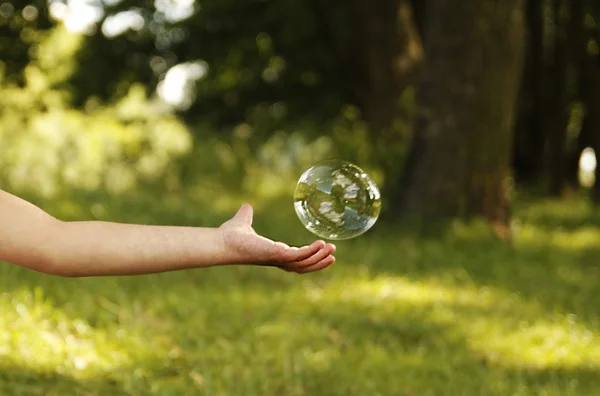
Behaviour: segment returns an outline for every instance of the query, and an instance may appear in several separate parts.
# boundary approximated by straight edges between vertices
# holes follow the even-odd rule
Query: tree
[[[554,46],[552,58],[553,62],[550,70],[552,84],[550,85],[548,114],[545,119],[545,127],[548,132],[549,157],[548,159],[550,183],[550,195],[559,196],[566,185],[568,173],[567,128],[569,121],[569,106],[573,97],[573,93],[569,88],[568,79],[569,67],[572,63],[572,58],[577,56],[576,50],[577,46],[575,33],[582,21],[573,16],[573,1],[553,0],[553,11],[555,22]]]
[[[483,216],[506,231],[509,220],[509,203],[506,184],[509,180],[513,122],[522,69],[524,30],[523,4],[521,0],[472,0],[460,2],[448,2],[441,0],[430,0],[424,36],[425,57],[419,94],[419,103],[423,108],[416,120],[413,139],[400,192],[402,213],[420,217]]]
[[[23,84],[24,79],[22,71],[36,53],[35,43],[41,35],[47,34],[52,25],[48,15],[46,0],[14,0],[0,3],[0,68],[7,79]]]
[[[374,4],[367,0],[300,1],[288,0],[279,2],[216,0],[205,1],[184,19],[174,21],[159,17],[154,3],[124,0],[104,7],[104,16],[99,22],[95,33],[86,38],[86,44],[78,55],[79,71],[71,81],[76,105],[82,105],[91,95],[110,100],[129,84],[143,83],[151,90],[155,89],[166,70],[178,63],[201,59],[207,63],[209,69],[206,78],[198,83],[196,102],[182,113],[188,121],[206,120],[209,112],[214,123],[228,126],[243,121],[248,109],[259,103],[285,102],[290,117],[305,118],[309,116],[324,120],[336,114],[343,105],[350,104],[360,108],[363,116],[375,133],[390,127],[398,115],[398,102],[402,91],[412,81],[411,77],[421,59],[421,45],[410,2],[406,0],[382,0]],[[125,31],[113,37],[105,37],[101,27],[110,17],[135,11],[145,22],[139,30]],[[162,67],[150,68],[153,60]]]
[[[377,133],[391,127],[398,116],[398,103],[401,93],[412,81],[413,76],[422,56],[420,37],[415,24],[411,5],[406,0],[384,0],[377,2],[376,7],[369,0],[354,0],[348,3],[351,10],[352,20],[358,31],[354,39],[357,44],[356,53],[356,59],[360,68],[363,72],[357,88],[361,99],[359,103],[362,110],[373,131]]]
[[[534,184],[540,180],[544,173],[546,140],[545,123],[547,113],[547,88],[550,84],[544,37],[547,34],[544,21],[544,0],[526,0],[526,11],[527,31],[524,74],[521,95],[521,110],[518,125],[515,131],[513,161],[515,178],[518,183]]]
[[[579,66],[579,94],[585,108],[585,113],[580,134],[581,146],[591,146],[598,157],[600,154],[600,56],[597,45],[600,41],[600,31],[595,23],[585,23],[586,17],[592,18],[593,8],[585,7],[581,0],[573,0],[574,17],[580,22],[575,34],[577,59]],[[600,205],[600,173],[597,167],[595,183],[592,192],[592,200],[595,205]]]

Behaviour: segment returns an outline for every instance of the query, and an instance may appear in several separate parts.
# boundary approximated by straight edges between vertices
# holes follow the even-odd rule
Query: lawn
[[[382,224],[355,240],[338,242],[337,264],[324,271],[301,276],[269,268],[231,267],[123,278],[69,279],[44,276],[0,262],[0,395],[287,395],[341,396],[412,395],[600,395],[600,216],[579,200],[564,202],[520,203],[515,215],[516,238],[513,248],[491,240],[475,225],[458,225],[439,240],[419,238]],[[215,197],[188,198],[141,195],[118,200],[101,197],[69,197],[41,206],[65,219],[97,219],[160,224],[218,225],[236,210],[242,199]],[[297,245],[314,239],[297,221],[290,201],[277,200],[255,204],[257,231]]]

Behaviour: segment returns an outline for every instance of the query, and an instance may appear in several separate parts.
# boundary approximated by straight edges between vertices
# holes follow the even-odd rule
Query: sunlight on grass
[[[533,302],[523,300],[502,290],[464,285],[457,287],[442,286],[434,279],[426,281],[412,281],[407,278],[395,277],[380,277],[373,279],[337,282],[324,288],[306,288],[306,299],[334,306],[350,303],[368,307],[376,317],[378,312],[399,312],[427,307],[427,316],[433,322],[451,328],[467,340],[469,347],[487,359],[505,366],[550,368],[555,367],[600,367],[600,337],[576,319],[575,315],[545,314],[542,306]]]
[[[374,279],[353,281],[346,280],[336,284],[330,285],[325,289],[307,289],[307,298],[314,301],[326,301],[339,303],[350,302],[375,306],[388,303],[394,304],[399,303],[421,306],[444,303],[448,304],[478,306],[485,307],[491,305],[493,296],[489,290],[483,290],[463,288],[450,288],[434,284],[432,280],[428,282],[420,281],[412,281],[408,278],[394,277],[378,277]]]
[[[588,217],[589,218],[593,213],[593,209],[589,203],[585,201],[579,200],[572,202],[563,202],[555,200],[546,199],[544,200],[539,200],[533,205],[528,206],[525,215],[529,219],[534,221],[544,218],[553,218],[563,220],[570,220],[577,219],[577,220]]]
[[[600,248],[600,227],[594,226],[581,226],[574,230],[570,230],[564,228],[546,229],[532,224],[528,224],[520,227],[519,237],[519,243],[537,246],[544,246],[551,244],[564,249],[577,252],[587,249],[596,249]]]
[[[539,320],[530,323],[524,320],[514,328],[501,323],[483,323],[482,318],[469,325],[471,335],[479,334],[480,338],[472,340],[472,346],[485,352],[494,360],[501,360],[514,366],[543,368],[572,367],[600,367],[600,339],[597,334],[589,330],[583,325],[572,318],[564,320],[555,318],[547,321]]]
[[[3,360],[35,372],[52,372],[63,373],[76,378],[86,378],[110,373],[130,365],[135,361],[149,356],[149,351],[144,346],[145,341],[135,334],[131,334],[125,327],[111,332],[92,327],[84,320],[70,317],[45,297],[41,289],[30,290],[22,288],[8,293],[0,294],[0,355]]]

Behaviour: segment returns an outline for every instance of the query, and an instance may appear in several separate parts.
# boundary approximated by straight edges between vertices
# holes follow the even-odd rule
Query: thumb
[[[249,225],[252,225],[253,215],[253,209],[251,205],[247,203],[244,203],[238,211],[234,217],[234,219],[243,221]]]

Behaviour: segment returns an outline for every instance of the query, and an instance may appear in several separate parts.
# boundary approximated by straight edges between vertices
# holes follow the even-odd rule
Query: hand
[[[307,273],[324,269],[335,262],[335,257],[331,254],[335,252],[336,247],[321,240],[316,241],[309,246],[299,247],[291,247],[281,242],[276,242],[258,235],[252,227],[253,209],[249,204],[243,204],[235,216],[219,227],[224,241],[225,247],[235,263],[241,263],[274,266],[290,272]]]

